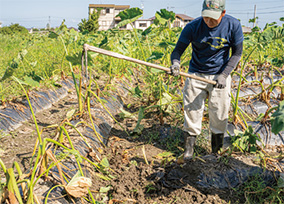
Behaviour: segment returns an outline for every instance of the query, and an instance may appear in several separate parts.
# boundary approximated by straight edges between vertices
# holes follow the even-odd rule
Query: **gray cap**
[[[208,17],[212,18],[216,20],[220,17],[223,10],[225,10],[225,0],[204,0],[203,5],[202,13],[202,17]]]

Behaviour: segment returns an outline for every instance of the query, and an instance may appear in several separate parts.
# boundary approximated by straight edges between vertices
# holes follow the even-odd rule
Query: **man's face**
[[[218,20],[208,17],[203,17],[203,19],[206,24],[209,28],[213,28],[217,26],[218,26],[225,14],[225,9],[221,14],[221,15]]]

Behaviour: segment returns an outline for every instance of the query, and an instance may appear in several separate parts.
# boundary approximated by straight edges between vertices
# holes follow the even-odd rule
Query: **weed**
[[[261,174],[256,174],[248,179],[244,184],[237,189],[236,188],[236,193],[239,198],[244,198],[244,200],[240,202],[249,203],[283,203],[284,199],[283,189],[276,187],[278,186],[267,186],[262,175],[261,177]]]

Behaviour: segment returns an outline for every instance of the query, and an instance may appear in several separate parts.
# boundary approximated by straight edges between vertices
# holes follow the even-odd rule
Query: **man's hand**
[[[215,81],[216,81],[216,83],[215,87],[221,89],[225,88],[226,86],[226,80],[227,76],[223,74],[220,74]]]
[[[170,74],[174,76],[178,76],[180,73],[180,64],[178,62],[174,62],[172,66],[171,64],[170,70],[172,71],[168,74]]]

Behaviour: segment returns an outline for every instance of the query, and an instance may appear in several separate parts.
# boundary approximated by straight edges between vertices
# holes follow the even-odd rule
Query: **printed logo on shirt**
[[[207,41],[203,40],[200,42],[202,43],[206,43],[208,44],[212,47],[216,49],[220,49],[223,48],[228,41],[226,39],[219,37],[210,37],[205,40]]]

